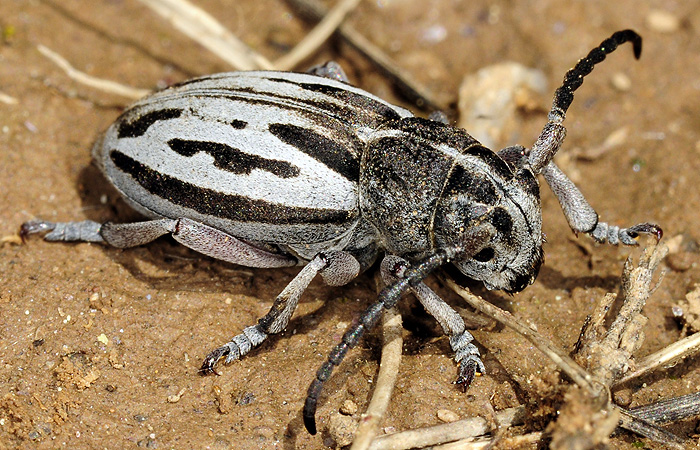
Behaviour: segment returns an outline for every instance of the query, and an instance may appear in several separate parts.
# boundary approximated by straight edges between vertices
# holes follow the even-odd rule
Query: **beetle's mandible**
[[[191,80],[146,97],[124,112],[96,143],[92,152],[100,169],[128,203],[150,220],[132,224],[30,221],[22,225],[21,234],[45,233],[45,240],[98,242],[121,248],[143,245],[165,234],[201,253],[240,265],[264,268],[304,266],[276,299],[269,313],[205,357],[200,371],[210,373],[222,357],[228,363],[243,356],[271,335],[284,331],[304,290],[318,273],[330,285],[345,285],[384,254],[380,270],[387,287],[342,339],[316,374],[304,407],[304,425],[315,434],[315,408],[324,383],[349,350],[376,323],[383,309],[392,307],[404,293],[412,291],[447,334],[459,366],[457,383],[466,389],[476,373],[486,370],[461,317],[422,281],[432,270],[450,262],[466,276],[483,282],[487,288],[519,292],[534,281],[543,262],[540,197],[537,175],[541,174],[558,199],[572,231],[588,234],[601,243],[633,245],[639,232],[661,237],[661,228],[648,222],[621,229],[603,222],[578,189],[552,160],[565,138],[564,116],[585,76],[621,44],[631,41],[636,58],[641,54],[641,37],[631,29],[614,33],[568,71],[561,86],[556,92],[546,125],[530,150],[517,145],[492,153],[464,131],[439,121],[420,118],[347,83],[343,72],[333,64],[315,68],[310,73],[262,72],[223,73]]]

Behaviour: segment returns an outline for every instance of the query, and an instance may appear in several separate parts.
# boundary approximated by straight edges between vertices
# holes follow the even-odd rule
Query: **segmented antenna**
[[[635,59],[639,59],[642,48],[642,37],[633,30],[628,29],[616,32],[609,38],[605,40],[597,47],[590,51],[588,55],[580,60],[575,66],[566,73],[562,86],[555,91],[552,109],[549,114],[549,121],[559,123],[564,120],[565,114],[573,100],[575,90],[581,86],[586,75],[590,74],[594,66],[604,60],[606,56],[616,50],[618,46],[627,42],[632,42]]]

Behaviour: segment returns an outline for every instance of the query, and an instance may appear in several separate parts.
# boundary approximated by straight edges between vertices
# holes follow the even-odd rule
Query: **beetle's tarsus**
[[[52,222],[37,220],[32,220],[24,223],[20,226],[19,234],[22,242],[25,242],[29,235],[46,233],[55,230],[56,223]]]
[[[466,392],[472,383],[478,372],[479,374],[483,373],[479,369],[479,364],[473,359],[468,359],[460,364],[459,376],[454,382],[454,384],[458,385],[462,391],[462,392]]]
[[[220,359],[226,356],[230,353],[230,348],[227,346],[223,346],[214,350],[207,355],[202,364],[198,372],[203,375],[209,375],[213,373],[219,375],[219,373],[215,370],[216,366]]]

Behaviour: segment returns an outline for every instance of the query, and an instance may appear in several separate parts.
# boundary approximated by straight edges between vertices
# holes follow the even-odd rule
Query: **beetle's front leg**
[[[477,373],[485,373],[485,368],[478,349],[472,342],[474,338],[467,330],[464,322],[460,315],[423,282],[410,288],[424,307],[438,322],[449,339],[450,344],[455,354],[455,359],[460,365],[458,379],[454,382],[465,390],[469,387]],[[395,283],[398,279],[402,278],[405,271],[410,265],[405,259],[395,256],[386,256],[382,262],[381,267],[381,272],[383,280],[387,285]]]
[[[542,174],[558,200],[571,229],[575,232],[585,232],[601,243],[607,242],[614,245],[621,243],[625,245],[637,245],[636,237],[641,233],[654,235],[659,240],[662,235],[662,230],[659,226],[649,223],[641,223],[628,228],[622,228],[598,221],[598,215],[573,182],[551,161],[542,169]]]
[[[242,357],[255,347],[259,345],[271,334],[279,333],[285,329],[298,303],[301,296],[315,276],[320,273],[326,283],[330,285],[342,285],[357,277],[360,269],[360,264],[350,253],[342,251],[326,251],[318,254],[307,264],[276,298],[269,312],[259,320],[256,325],[245,328],[241,334],[235,336],[227,343],[209,353],[203,362],[199,372],[205,374],[212,373],[217,362],[224,357],[227,364]]]

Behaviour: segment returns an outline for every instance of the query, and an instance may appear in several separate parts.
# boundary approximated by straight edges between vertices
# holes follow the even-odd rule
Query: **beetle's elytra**
[[[209,374],[222,357],[228,363],[244,355],[271,335],[284,330],[304,290],[318,273],[330,285],[345,285],[382,255],[381,273],[388,287],[343,338],[316,375],[310,387],[304,410],[305,425],[312,434],[316,432],[314,414],[323,383],[348,351],[377,320],[382,310],[393,306],[405,292],[413,292],[444,329],[460,366],[457,383],[467,388],[476,373],[486,370],[461,317],[422,282],[431,270],[450,262],[466,276],[483,282],[487,288],[518,292],[533,282],[543,261],[539,185],[536,176],[541,173],[559,200],[571,228],[604,243],[634,245],[638,232],[661,236],[661,228],[648,222],[623,229],[603,223],[581,193],[552,160],[566,136],[563,122],[574,93],[594,66],[624,42],[632,42],[636,58],[641,54],[641,36],[624,29],[604,41],[567,73],[562,86],[556,91],[547,124],[530,150],[517,145],[493,153],[462,130],[438,121],[422,119],[346,83],[341,70],[330,63],[309,73],[257,72],[223,73],[188,81],[142,99],[121,115],[97,142],[92,152],[101,170],[131,206],[150,220],[130,224],[31,221],[22,225],[22,235],[44,232],[46,240],[99,242],[122,248],[145,244],[165,234],[203,254],[244,266],[269,268],[299,265],[304,267],[276,299],[268,314],[207,356],[200,370]]]

